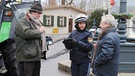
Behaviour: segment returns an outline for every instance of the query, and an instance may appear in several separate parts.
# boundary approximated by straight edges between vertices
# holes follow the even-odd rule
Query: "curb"
[[[58,65],[58,69],[68,73],[71,74],[71,72],[69,67],[70,65],[70,61],[69,60],[67,61],[66,59],[65,61],[59,62]]]

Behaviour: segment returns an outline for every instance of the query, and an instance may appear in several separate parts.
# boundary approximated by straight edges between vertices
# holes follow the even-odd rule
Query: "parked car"
[[[91,29],[88,31],[92,32],[93,37],[94,36],[96,29]]]
[[[97,40],[99,35],[101,31],[101,28],[98,28],[95,30],[94,37],[95,42]]]
[[[101,28],[96,28],[98,29],[91,29],[88,31],[92,32],[94,42],[96,42],[101,31]]]
[[[48,45],[52,45],[53,44],[53,40],[50,36],[46,36],[46,41]]]

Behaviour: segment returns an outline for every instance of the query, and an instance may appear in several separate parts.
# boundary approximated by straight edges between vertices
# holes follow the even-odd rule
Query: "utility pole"
[[[111,9],[110,0],[108,2],[108,14],[112,13],[111,12]]]
[[[126,5],[127,7],[126,3],[127,5],[127,0],[120,0],[120,13],[126,13]]]

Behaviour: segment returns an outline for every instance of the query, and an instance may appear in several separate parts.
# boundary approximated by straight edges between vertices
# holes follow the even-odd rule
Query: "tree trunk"
[[[61,1],[62,5],[65,5],[65,0],[63,0]]]

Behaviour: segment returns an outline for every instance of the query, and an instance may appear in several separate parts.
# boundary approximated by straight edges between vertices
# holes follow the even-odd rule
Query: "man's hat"
[[[29,11],[34,11],[42,13],[42,7],[40,3],[37,3],[33,4],[33,5]]]

